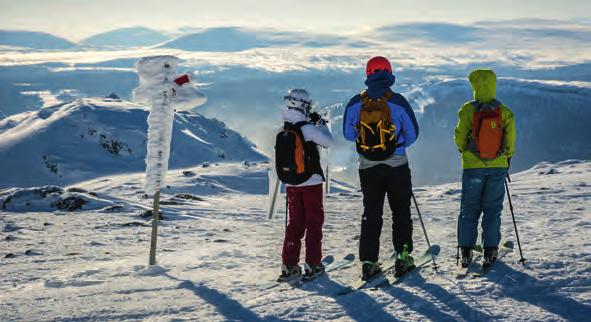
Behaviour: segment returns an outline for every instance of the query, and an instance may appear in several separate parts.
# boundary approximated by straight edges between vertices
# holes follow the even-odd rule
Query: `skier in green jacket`
[[[472,253],[476,243],[479,217],[483,214],[482,223],[483,265],[487,266],[496,260],[500,236],[501,215],[505,191],[504,185],[510,160],[513,155],[515,147],[515,124],[513,112],[505,105],[496,99],[496,75],[491,69],[476,69],[470,73],[469,80],[474,93],[474,100],[463,105],[459,110],[459,120],[455,130],[454,140],[462,156],[462,193],[460,214],[457,229],[458,245],[461,249],[462,256],[461,265],[466,268],[471,262],[473,257]]]

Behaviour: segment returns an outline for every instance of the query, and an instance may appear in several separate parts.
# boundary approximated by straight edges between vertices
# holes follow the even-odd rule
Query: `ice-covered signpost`
[[[191,85],[188,74],[177,75],[177,66],[179,59],[173,56],[153,56],[140,59],[135,65],[140,79],[140,86],[134,90],[134,101],[144,104],[151,107],[150,113],[148,117],[148,136],[147,145],[145,190],[147,195],[153,196],[152,230],[149,261],[149,265],[156,265],[156,255],[157,235],[159,219],[159,210],[160,190],[165,184],[165,175],[168,169],[174,114],[175,109],[180,110],[193,108],[205,103],[205,97],[201,94]]]

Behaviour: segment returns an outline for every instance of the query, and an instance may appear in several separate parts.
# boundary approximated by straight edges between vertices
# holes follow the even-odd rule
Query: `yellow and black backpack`
[[[377,161],[386,159],[393,154],[397,147],[397,143],[396,126],[393,124],[390,109],[387,102],[394,94],[390,89],[385,95],[377,99],[370,99],[366,91],[361,93],[361,106],[359,118],[359,122],[357,126],[358,135],[356,141],[357,152],[370,160]]]

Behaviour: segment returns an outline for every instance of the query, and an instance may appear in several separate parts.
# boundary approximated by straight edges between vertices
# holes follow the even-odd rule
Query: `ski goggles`
[[[290,95],[286,95],[285,97],[284,95],[284,100],[288,101],[293,101],[302,103],[301,106],[301,107],[306,108],[310,108],[311,106],[311,101],[304,100],[302,99],[296,98]]]

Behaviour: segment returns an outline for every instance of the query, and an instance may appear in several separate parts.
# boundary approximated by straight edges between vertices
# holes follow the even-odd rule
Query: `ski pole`
[[[428,236],[419,208],[415,197],[414,192],[411,191],[411,195],[415,205],[420,221],[426,240],[426,241],[428,245],[428,249],[431,250],[431,245]],[[431,255],[434,266],[434,268],[437,272],[438,267],[436,263],[435,258],[436,257],[432,256]]]
[[[288,223],[288,203],[287,190],[287,186],[286,188],[285,205],[285,227],[287,227]]]
[[[514,214],[514,210],[512,204],[510,193],[507,180],[504,181],[507,194],[509,204],[513,222],[514,227],[519,249],[520,255],[520,261],[524,267],[526,259],[523,256],[520,240]],[[507,173],[507,178],[510,182],[510,178],[508,174]]]

